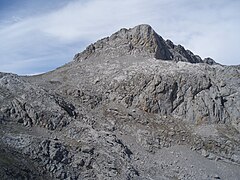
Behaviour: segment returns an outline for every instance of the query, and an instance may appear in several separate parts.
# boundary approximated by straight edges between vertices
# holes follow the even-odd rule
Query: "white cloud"
[[[44,32],[48,33],[54,36],[56,36],[62,40],[71,41],[81,38],[94,39],[102,34],[107,35],[115,30],[117,30],[123,26],[134,26],[138,23],[144,21],[144,17],[148,17],[147,13],[151,13],[152,8],[149,8],[149,12],[142,13],[147,6],[143,7],[142,5],[150,4],[145,0],[118,0],[114,1],[106,0],[96,1],[98,0],[94,0],[87,3],[83,3],[80,1],[75,2],[70,4],[66,7],[60,10],[46,16],[43,21]]]
[[[240,2],[236,0],[214,0],[210,1],[204,0],[200,1],[194,0],[152,0],[151,2],[147,0],[94,0],[86,1],[78,0],[69,2],[66,6],[48,13],[30,17],[16,22],[1,29],[0,30],[1,41],[0,46],[0,62],[5,64],[1,67],[0,71],[7,69],[2,67],[7,67],[9,71],[20,72],[22,66],[15,67],[11,69],[11,64],[21,64],[24,58],[29,59],[38,59],[38,63],[48,56],[57,58],[55,64],[59,65],[58,60],[63,63],[63,57],[64,49],[68,49],[64,58],[71,58],[74,54],[69,54],[83,47],[75,47],[76,44],[86,45],[86,43],[92,42],[109,35],[114,32],[123,27],[131,27],[143,23],[151,24],[157,32],[165,38],[170,38],[173,42],[182,44],[189,49],[203,57],[212,56],[215,60],[224,64],[239,64],[240,60],[240,55],[237,53],[240,49],[240,21]],[[35,63],[30,63],[29,68],[33,67]],[[57,56],[59,50],[61,55]],[[65,59],[65,62],[69,60]]]

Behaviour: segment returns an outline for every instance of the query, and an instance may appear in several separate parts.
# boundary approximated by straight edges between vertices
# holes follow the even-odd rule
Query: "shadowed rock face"
[[[76,55],[73,61],[53,71],[41,75],[25,77],[7,73],[0,73],[0,179],[41,179],[44,174],[44,179],[175,179],[238,179],[240,175],[240,146],[239,142],[240,134],[240,66],[223,66],[216,63],[210,58],[202,59],[180,45],[175,45],[169,40],[164,40],[148,25],[140,25],[130,29],[122,29],[109,37],[98,41],[90,46],[84,51]]]

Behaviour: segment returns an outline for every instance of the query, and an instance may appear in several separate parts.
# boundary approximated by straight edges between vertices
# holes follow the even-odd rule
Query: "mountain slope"
[[[38,76],[22,77],[11,74],[0,73],[0,97],[1,149],[5,152],[0,154],[1,179],[17,179],[8,171],[16,172],[22,175],[18,179],[33,178],[40,179],[41,174],[59,179],[204,179],[237,179],[240,175],[240,146],[239,142],[240,122],[240,103],[239,99],[240,75],[240,66],[223,66],[216,63],[210,58],[203,60],[198,56],[178,45],[174,45],[170,40],[166,41],[161,37],[148,25],[140,25],[130,29],[122,29],[107,38],[102,39],[91,45],[83,52],[76,54],[73,61],[53,71]],[[3,156],[6,156],[6,149],[11,149],[16,156],[27,156],[33,170],[26,165],[25,171],[16,168],[11,161],[6,164]]]

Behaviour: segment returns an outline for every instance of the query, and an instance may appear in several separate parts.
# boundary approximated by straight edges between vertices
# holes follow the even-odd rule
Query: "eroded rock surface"
[[[41,75],[25,77],[7,73],[0,73],[0,179],[234,179],[238,179],[240,175],[240,93],[240,66],[225,66],[218,64],[210,58],[202,59],[180,45],[175,45],[169,40],[165,40],[161,37],[148,25],[141,25],[131,29],[122,29],[114,34],[91,45],[84,51],[76,55],[73,61],[53,71]]]

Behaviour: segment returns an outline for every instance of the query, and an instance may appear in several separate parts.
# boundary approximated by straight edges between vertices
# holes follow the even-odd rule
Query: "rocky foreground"
[[[240,179],[240,66],[225,66],[218,64],[210,58],[202,59],[180,45],[175,45],[169,40],[165,40],[160,36],[148,25],[140,25],[130,29],[122,29],[110,36],[88,46],[86,50],[76,55],[73,61],[53,71],[38,76],[22,76],[6,73],[0,73],[0,179],[118,179],[156,180],[179,179],[197,179],[201,180],[220,179],[236,180]]]

